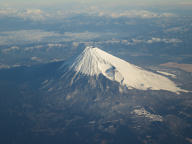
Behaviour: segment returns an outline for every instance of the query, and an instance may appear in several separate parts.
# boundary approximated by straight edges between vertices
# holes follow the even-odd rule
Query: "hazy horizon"
[[[192,6],[192,1],[188,0],[181,0],[183,1],[177,0],[169,0],[165,1],[159,0],[144,0],[146,1],[140,0],[128,0],[126,1],[122,0],[116,1],[118,0],[40,0],[42,1],[36,0],[27,1],[23,0],[1,0],[0,3],[0,8],[12,7],[19,8],[35,7],[37,8],[44,7],[48,7],[50,8],[54,6],[55,7],[59,7],[67,5],[72,5],[77,7],[90,6],[102,7],[106,8],[122,6],[125,7],[125,6],[129,7],[133,6],[134,7],[169,7],[170,9],[175,8],[186,8]]]

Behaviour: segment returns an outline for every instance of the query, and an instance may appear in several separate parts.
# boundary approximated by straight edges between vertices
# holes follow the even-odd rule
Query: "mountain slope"
[[[74,70],[77,76],[77,74],[81,74],[89,76],[98,76],[101,74],[107,78],[113,81],[119,82],[120,84],[125,86],[129,89],[134,89],[132,88],[143,90],[165,90],[170,91],[176,93],[183,92],[187,92],[187,91],[180,88],[173,82],[166,77],[163,76],[158,74],[147,71],[139,67],[129,63],[104,51],[98,48],[94,47],[86,47],[84,51],[71,63],[73,63],[70,68],[70,70]]]

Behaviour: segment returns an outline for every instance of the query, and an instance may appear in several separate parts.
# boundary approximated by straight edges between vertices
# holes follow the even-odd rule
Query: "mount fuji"
[[[166,77],[159,74],[155,73],[142,69],[142,68],[125,61],[106,52],[96,47],[86,47],[82,53],[74,60],[66,62],[60,67],[60,71],[63,71],[62,79],[63,78],[70,73],[70,76],[73,70],[75,75],[71,76],[71,84],[76,80],[78,79],[78,76],[83,76],[81,75],[94,78],[93,77],[97,78],[100,74],[101,75],[110,80],[119,83],[120,86],[124,86],[128,89],[149,90],[162,90],[169,91],[175,93],[183,92],[187,92],[187,90],[184,90],[180,88],[172,81]],[[66,68],[65,70],[67,64],[70,65],[68,70],[66,73]]]

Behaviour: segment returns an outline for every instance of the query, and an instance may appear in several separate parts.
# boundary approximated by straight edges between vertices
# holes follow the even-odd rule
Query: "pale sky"
[[[56,5],[67,4],[88,5],[95,6],[93,5],[99,6],[99,5],[108,7],[113,6],[122,6],[120,5],[127,6],[167,6],[179,6],[192,6],[192,0],[28,0],[30,1],[24,0],[0,0],[0,7],[16,7],[41,6],[51,6]]]

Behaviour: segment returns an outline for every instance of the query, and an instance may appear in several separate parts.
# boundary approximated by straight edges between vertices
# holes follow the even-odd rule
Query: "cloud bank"
[[[43,11],[40,9],[23,9],[25,10],[10,8],[3,8],[5,9],[0,9],[0,18],[3,17],[16,17],[24,19],[34,20],[35,21],[44,20],[49,17],[49,13],[47,13]]]
[[[17,31],[1,32],[0,33],[0,45],[1,45],[18,44],[23,43],[40,42],[48,39],[60,37],[61,35],[57,33],[53,32],[49,32],[41,30],[19,30]]]
[[[8,8],[0,9],[0,18],[5,17],[16,17],[21,18],[25,20],[41,21],[46,20],[55,19],[59,19],[69,17],[73,15],[84,14],[92,16],[98,16],[102,17],[102,16],[114,18],[124,17],[129,18],[140,18],[144,19],[157,18],[165,18],[174,17],[177,15],[175,14],[166,12],[162,13],[159,13],[146,10],[131,10],[119,11],[101,10],[100,8],[96,7],[88,7],[90,8],[80,9],[62,10],[48,11],[44,11],[41,9],[20,9]]]
[[[133,18],[141,18],[145,19],[146,18],[148,19],[153,18],[157,18],[170,17],[174,17],[177,15],[170,13],[157,13],[145,10],[129,10],[131,11],[126,11],[119,13],[112,13],[110,16],[114,18],[124,17]]]

